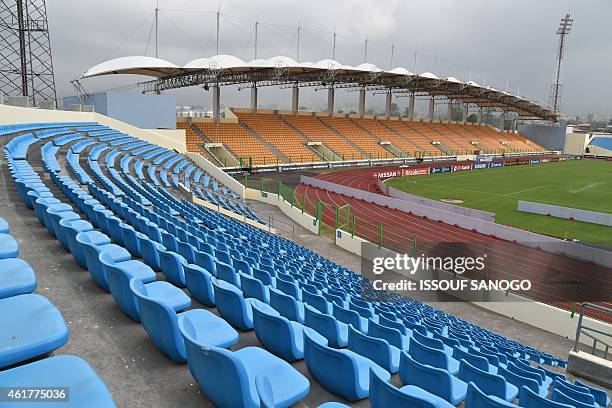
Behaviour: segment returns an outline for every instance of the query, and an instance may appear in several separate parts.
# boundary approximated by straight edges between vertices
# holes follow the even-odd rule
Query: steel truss
[[[57,101],[56,91],[45,0],[1,0],[0,5],[0,92],[10,96],[26,96],[31,98],[32,105],[36,106],[43,101]]]

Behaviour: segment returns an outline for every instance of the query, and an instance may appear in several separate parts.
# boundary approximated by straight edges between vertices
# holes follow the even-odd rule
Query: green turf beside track
[[[517,210],[518,200],[524,200],[608,213],[612,213],[612,162],[596,160],[578,160],[532,165],[516,166],[420,176],[411,176],[389,179],[386,184],[409,193],[437,200],[445,199],[456,199],[465,201],[459,205],[496,213],[496,222],[553,236],[578,239],[587,242],[612,246],[612,227],[561,219],[542,215],[524,213]]]

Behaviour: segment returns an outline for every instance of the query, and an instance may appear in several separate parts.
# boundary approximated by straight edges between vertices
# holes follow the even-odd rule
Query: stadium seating
[[[97,408],[111,408],[115,405],[106,386],[87,362],[77,356],[61,355],[47,358],[9,369],[0,372],[0,384],[5,387],[12,388],[20,387],[31,388],[43,388],[56,387],[67,388],[69,392],[68,400],[69,406]],[[20,406],[25,406],[25,403],[16,403]],[[60,406],[58,402],[52,405]],[[44,403],[42,405],[52,406]]]
[[[28,263],[21,259],[15,258],[8,258],[6,259],[0,259],[0,299],[8,298],[13,296],[31,293],[36,289],[37,283],[36,276],[33,270]]]
[[[369,385],[370,369],[374,370],[385,380],[390,380],[390,374],[371,360],[349,350],[343,349],[339,350],[327,346],[327,342],[319,337],[312,336],[309,331],[304,330],[304,358],[309,371],[325,388],[351,401],[355,401],[368,397],[369,393]]]
[[[466,408],[494,408],[515,407],[517,406],[500,398],[494,395],[487,395],[486,392],[481,391],[477,385],[473,382],[469,382],[468,386],[466,400],[465,404]]]
[[[490,389],[503,384],[502,399],[513,398],[513,386],[498,375],[491,381],[491,366],[506,368],[510,383],[520,376],[544,386],[554,377],[542,369],[525,367],[518,357],[528,357],[540,364],[554,365],[555,359],[419,302],[387,292],[376,293],[376,302],[363,294],[370,281],[292,242],[173,196],[178,186],[174,175],[187,173],[190,164],[179,155],[162,150],[150,157],[158,148],[124,136],[92,135],[85,131],[82,136],[94,142],[82,150],[73,147],[83,141],[73,136],[44,144],[41,150],[45,171],[66,202],[59,202],[24,159],[12,159],[13,151],[24,156],[37,137],[22,138],[5,150],[13,175],[23,171],[18,188],[25,203],[30,203],[42,223],[89,271],[96,282],[111,293],[119,308],[136,321],[139,317],[150,339],[162,352],[177,362],[187,361],[192,374],[212,402],[220,406],[284,406],[300,401],[308,392],[308,381],[283,360],[294,361],[304,357],[309,372],[327,389],[351,401],[371,396],[373,407],[404,403],[430,407],[461,403],[467,386],[451,374],[456,371],[455,357],[462,357],[459,377],[474,382],[488,394]],[[239,334],[229,324],[241,330],[255,329],[255,335],[275,356],[262,349],[249,347],[233,352],[225,350],[236,342]],[[178,313],[192,303],[187,294],[170,282],[187,287],[190,296],[208,306],[216,305],[222,318],[200,308]],[[62,172],[62,154],[75,153],[75,159],[65,161],[69,173],[80,181],[89,178],[84,187]],[[159,185],[130,175],[150,165],[149,180],[160,180]],[[397,388],[389,383],[390,373],[398,370],[405,387]],[[569,390],[561,383],[554,390],[584,398],[579,390]],[[237,391],[229,395],[220,393],[220,384],[230,384]],[[475,394],[471,400],[499,403],[493,398]],[[463,368],[467,361],[476,362],[485,370]],[[156,281],[155,271],[161,270],[168,282]],[[420,384],[409,383],[414,379],[423,380]]]
[[[518,388],[514,385],[507,382],[502,376],[495,374],[490,374],[489,372],[481,370],[473,366],[464,360],[461,360],[460,365],[460,369],[458,375],[460,379],[467,383],[473,382],[481,390],[487,394],[500,398],[506,401],[512,401],[518,394]]]

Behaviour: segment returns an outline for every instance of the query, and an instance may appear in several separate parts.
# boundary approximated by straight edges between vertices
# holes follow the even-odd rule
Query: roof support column
[[[385,116],[387,120],[390,118],[391,114],[392,94],[390,89],[387,91],[386,98]]]
[[[335,89],[331,85],[328,89],[328,105],[327,109],[330,116],[332,116],[334,112],[334,107]]]
[[[298,115],[299,105],[299,88],[297,85],[292,88],[292,111],[294,115]]]
[[[477,113],[477,124],[479,125],[483,124],[482,123],[483,108],[479,106]]]
[[[467,123],[468,115],[469,104],[464,102],[463,105],[463,114],[462,121],[464,124]]]
[[[415,98],[415,94],[413,93],[409,96],[408,115],[408,120],[412,121],[413,119],[414,121],[414,116]]]
[[[358,109],[360,117],[362,117],[363,118],[365,114],[365,107],[366,91],[365,89],[361,89],[359,92],[359,105]]]
[[[212,96],[213,116],[215,123],[219,124],[220,118],[220,88],[218,85],[214,85],[212,89]]]
[[[504,131],[505,129],[505,125],[506,115],[504,111],[503,110],[500,116],[501,122],[501,130]]]
[[[510,129],[513,133],[516,132],[517,124],[517,120],[514,116],[511,121],[511,125]]]
[[[252,113],[256,113],[257,112],[258,100],[258,89],[255,83],[251,86],[251,92],[250,96],[251,98],[251,102],[250,106]]]
[[[452,121],[452,116],[453,100],[451,99],[448,100],[447,111],[447,121],[450,122]]]
[[[428,116],[430,121],[432,121],[434,120],[435,102],[435,98],[432,96],[429,102],[429,114]]]

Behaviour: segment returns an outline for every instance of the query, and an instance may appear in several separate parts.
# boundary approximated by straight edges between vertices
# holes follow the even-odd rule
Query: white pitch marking
[[[505,194],[503,195],[504,197],[513,195],[525,192],[548,187],[551,185],[542,185],[544,186],[540,186],[523,190]]]

